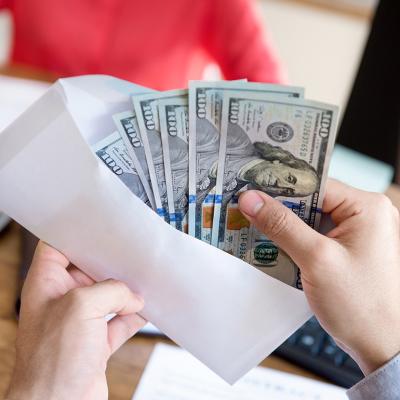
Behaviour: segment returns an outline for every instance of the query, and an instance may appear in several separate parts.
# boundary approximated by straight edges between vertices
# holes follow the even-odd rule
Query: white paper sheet
[[[147,365],[138,387],[132,400],[249,400],[343,400],[347,399],[344,389],[331,385],[294,375],[260,367],[252,370],[232,387],[221,381],[199,362],[188,353],[176,347],[163,344],[158,344],[155,348]]]
[[[128,109],[129,94],[141,92],[144,88],[107,76],[88,76],[61,80],[55,85],[34,105],[0,135],[0,208],[36,235],[61,251],[74,263],[96,280],[111,278],[120,279],[145,298],[146,304],[142,314],[175,342],[184,347],[225,380],[232,383],[263,359],[310,317],[311,313],[303,293],[264,274],[240,260],[172,228],[139,200],[92,154],[88,145],[97,142],[110,132],[113,124],[112,114]]]

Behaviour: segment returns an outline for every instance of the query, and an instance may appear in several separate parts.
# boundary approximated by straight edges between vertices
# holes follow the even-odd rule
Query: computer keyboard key
[[[321,349],[322,345],[324,341],[324,336],[325,336],[323,332],[319,331],[319,332],[311,334],[306,333],[306,334],[301,335],[297,343],[298,346],[308,352],[312,355],[314,356],[318,355]]]
[[[343,367],[353,371],[357,371],[357,373],[360,369],[356,362],[350,357],[347,357],[343,364]]]
[[[324,331],[315,318],[312,318],[299,329],[274,352],[280,356],[330,380],[336,384],[348,388],[362,379],[363,375],[361,371],[350,357],[338,347],[333,339]]]
[[[305,335],[301,335],[299,340],[298,343],[301,346],[306,349],[311,349],[314,344],[315,340],[315,338],[314,337],[310,335],[304,334]]]
[[[336,366],[341,366],[343,363],[346,356],[346,355],[334,342],[330,337],[328,337],[321,351],[321,357],[331,362]]]

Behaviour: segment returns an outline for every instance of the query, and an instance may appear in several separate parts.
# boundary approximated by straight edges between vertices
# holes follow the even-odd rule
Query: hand
[[[17,359],[12,381],[7,399],[31,400],[42,399],[108,399],[108,392],[105,372],[108,359],[118,348],[144,325],[145,321],[137,314],[143,307],[143,300],[131,292],[125,284],[112,280],[97,283],[75,267],[60,253],[44,243],[39,243],[22,292],[22,302],[17,340]],[[107,323],[104,316],[115,312],[117,316]]]
[[[291,257],[301,270],[302,284],[310,306],[321,324],[333,337],[338,345],[355,359],[365,374],[372,372],[387,362],[400,351],[400,259],[399,214],[387,197],[383,195],[356,190],[337,181],[329,180],[327,186],[327,191],[323,206],[323,212],[329,213],[336,227],[324,236],[313,230],[282,204],[262,192],[249,191],[240,196],[239,205],[243,214]]]

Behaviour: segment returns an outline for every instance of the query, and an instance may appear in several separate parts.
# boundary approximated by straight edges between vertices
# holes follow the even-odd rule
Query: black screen
[[[338,143],[355,150],[385,162],[393,166],[398,174],[400,121],[400,0],[381,0],[377,8],[365,49],[338,135]]]

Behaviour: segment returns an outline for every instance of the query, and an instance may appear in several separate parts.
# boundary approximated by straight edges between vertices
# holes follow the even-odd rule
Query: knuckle
[[[108,279],[106,282],[110,285],[117,290],[122,292],[126,292],[128,289],[128,288],[124,282],[114,279]]]
[[[117,296],[122,299],[129,299],[132,295],[130,290],[127,285],[123,282],[118,280],[112,279],[110,279],[106,282],[110,285]]]
[[[391,201],[386,195],[379,193],[375,195],[375,197],[374,201],[377,207],[381,210],[388,210],[388,211],[392,209],[393,205]]]
[[[367,203],[365,204],[367,213],[365,215],[369,221],[379,223],[383,221],[387,222],[394,219],[393,205],[390,199],[386,195],[379,193],[370,193],[368,199]]]
[[[65,299],[67,306],[68,307],[74,310],[80,309],[85,306],[86,302],[86,296],[83,290],[79,288],[76,288],[71,290],[66,294]]]
[[[287,213],[282,211],[278,209],[270,212],[271,213],[265,213],[262,218],[261,224],[263,232],[267,234],[271,239],[278,238],[287,230],[288,224],[288,218]]]
[[[392,206],[392,211],[395,219],[398,224],[400,218],[400,214],[398,208],[394,206]]]

